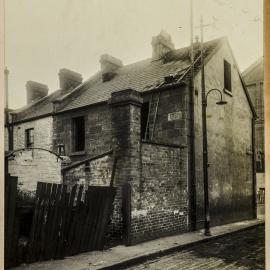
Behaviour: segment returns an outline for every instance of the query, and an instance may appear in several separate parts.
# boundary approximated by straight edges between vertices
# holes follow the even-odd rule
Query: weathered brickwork
[[[208,96],[207,117],[208,153],[208,158],[210,166],[208,169],[209,177],[210,210],[211,220],[212,224],[228,223],[245,219],[252,218],[252,197],[253,193],[252,180],[252,113],[243,89],[235,63],[229,48],[225,43],[205,66],[206,84],[206,91],[213,88],[224,89],[224,79],[223,62],[225,58],[231,65],[232,89],[232,96],[223,93],[224,97],[228,103],[224,106],[218,106],[216,103],[220,97],[218,93],[212,93]],[[198,224],[203,226],[203,175],[202,154],[201,103],[201,80],[200,73],[195,77],[195,89],[199,92],[195,97],[195,110],[196,154],[197,208],[197,220]]]
[[[71,161],[76,161],[97,155],[107,151],[112,148],[112,120],[111,106],[107,104],[102,104],[96,106],[78,110],[77,111],[60,114],[55,117],[53,142],[55,150],[58,144],[64,144],[66,153],[70,157]],[[85,164],[82,165],[66,173],[65,178],[66,183],[72,185],[77,183],[95,185],[108,185],[111,178],[112,162],[112,155],[89,163],[89,171],[85,170]],[[120,169],[116,171],[114,186],[117,186],[117,193],[114,202],[112,219],[109,227],[108,237],[110,244],[115,244],[121,242],[123,235],[122,198],[122,194],[121,185],[118,184],[118,178],[117,174]],[[78,154],[72,152],[72,119],[79,116],[85,116],[85,152]]]
[[[188,88],[183,87],[165,90],[160,94],[156,120],[156,125],[152,140],[157,144],[141,143],[141,103],[150,100],[151,94],[142,96],[134,90],[125,90],[113,94],[109,104],[103,104],[63,114],[57,115],[54,124],[54,148],[59,144],[64,144],[67,155],[74,161],[100,154],[112,148],[118,159],[115,175],[114,185],[118,188],[114,206],[114,210],[109,232],[110,241],[115,243],[128,238],[132,243],[156,237],[186,230],[187,226],[187,181],[188,155],[187,150],[188,116],[187,112],[188,108],[187,94]],[[90,163],[87,169],[84,164],[65,172],[65,182],[71,185],[77,183],[95,185],[107,185],[110,179],[112,164],[112,157],[106,157]],[[86,128],[85,151],[79,155],[72,152],[72,118],[84,115]],[[129,206],[126,205],[127,195],[123,193],[123,188],[130,184],[131,192],[129,200]],[[162,187],[165,191],[160,193],[159,189],[152,189],[156,182],[162,182]],[[123,231],[123,223],[130,222],[129,231]],[[164,144],[181,145],[182,149],[166,146]],[[150,129],[153,128],[153,114],[150,120]],[[155,202],[160,203],[154,208],[149,206]],[[154,113],[156,106],[152,105],[150,113]],[[148,201],[149,191],[154,202]],[[177,113],[177,117],[171,119],[170,114]],[[162,197],[170,195],[164,202]],[[149,214],[145,215],[146,208]],[[156,160],[154,164],[151,159]],[[157,219],[163,222],[158,223]],[[125,216],[124,221],[123,212]]]
[[[187,145],[188,123],[189,125],[188,112],[188,94],[189,88],[185,86],[173,88],[161,91],[161,93],[157,92],[152,94],[148,94],[144,95],[144,102],[150,101],[152,96],[152,105],[150,111],[149,124],[150,136],[153,130],[154,129],[152,141],[155,141],[159,143],[182,145]],[[154,117],[156,111],[156,115],[155,128],[154,125]],[[158,101],[158,109],[156,105]]]
[[[131,184],[131,198],[135,198],[134,201],[138,200],[138,195],[136,191],[138,190],[140,184],[141,164],[140,158],[141,156],[141,149],[140,144],[141,140],[140,127],[140,118],[142,99],[137,91],[131,90],[125,90],[120,92],[112,94],[112,97],[110,103],[112,107],[112,130],[113,150],[118,159],[115,177],[115,184],[118,189],[118,196],[122,203],[119,205],[123,214],[123,220],[122,225],[126,224],[121,228],[123,237],[125,240],[129,238],[129,227],[132,226],[129,219],[130,213],[130,202],[127,203],[127,199],[128,195],[123,193],[124,187]]]
[[[92,185],[90,186],[108,186],[110,183],[111,176],[112,170],[112,159],[110,156],[106,156],[99,159],[89,162],[89,164],[82,164],[76,167],[70,169],[65,172],[64,179],[64,183],[69,184],[67,185],[82,184],[86,186]]]
[[[37,182],[38,181],[61,183],[61,160],[51,153],[41,150],[27,150],[20,153],[16,153],[13,158],[9,161],[9,172],[11,175],[18,176],[18,182],[21,189],[30,190],[35,190]],[[14,150],[16,149],[25,148],[25,130],[33,127],[34,143],[33,147],[42,148],[48,150],[52,150],[52,140],[53,120],[51,116],[33,121],[17,124],[14,127]]]
[[[161,60],[149,63],[150,68],[145,71],[124,73],[125,67],[119,66],[119,74],[113,72],[113,76],[95,76],[86,84],[69,95],[62,96],[62,101],[56,97],[46,101],[45,105],[52,117],[46,117],[14,125],[14,149],[25,147],[25,129],[34,128],[34,146],[57,152],[62,149],[72,165],[81,160],[85,163],[61,172],[67,160],[60,162],[55,155],[39,150],[27,151],[17,155],[10,162],[9,169],[12,175],[18,175],[21,183],[28,189],[34,190],[37,181],[56,182],[60,183],[62,179],[70,187],[76,184],[91,185],[109,185],[111,177],[114,158],[117,158],[114,182],[117,192],[107,238],[109,245],[119,243],[132,244],[162,236],[186,231],[190,228],[196,215],[198,228],[203,225],[204,209],[203,163],[202,139],[201,76],[200,72],[194,77],[194,109],[190,97],[192,93],[188,85],[189,75],[189,57],[188,50],[184,48],[183,52],[173,51]],[[252,218],[254,207],[254,192],[252,138],[252,111],[244,91],[229,45],[226,40],[210,45],[205,51],[205,79],[207,91],[214,88],[224,89],[224,59],[231,64],[232,93],[223,93],[228,104],[222,107],[214,105],[220,96],[213,93],[208,97],[207,116],[208,153],[209,157],[209,185],[211,225],[215,225]],[[38,112],[39,102],[17,116],[17,120],[21,120],[29,114]],[[194,114],[195,146],[193,140],[191,119],[193,108]],[[109,155],[87,163],[85,160],[109,152]],[[135,89],[122,89],[123,85],[132,85],[133,80]],[[195,181],[193,177],[193,152],[195,156]],[[147,130],[146,137],[142,133],[142,127]],[[146,106],[149,101],[149,115],[147,115]],[[213,52],[209,62],[206,58]],[[195,65],[195,73],[200,69]]]
[[[17,153],[13,160],[9,160],[9,173],[13,176],[18,176],[18,183],[21,190],[31,191],[35,191],[38,181],[44,182],[57,183],[62,183],[61,172],[61,160],[51,153],[38,150],[30,151],[25,151],[20,154]]]
[[[180,169],[184,167],[184,159],[181,153],[181,149],[172,147],[155,145],[146,143],[142,143],[142,176],[140,190],[136,192],[140,195],[140,200],[137,200],[136,197],[132,197],[131,214],[131,233],[132,243],[154,238],[178,232],[184,232],[187,228],[187,172]]]
[[[107,104],[99,105],[66,113],[56,115],[54,123],[53,140],[53,144],[55,151],[58,144],[63,144],[65,147],[66,155],[70,157],[72,161],[80,160],[89,157],[97,155],[107,151],[111,148],[111,108]],[[80,153],[74,153],[72,146],[73,145],[72,141],[73,137],[72,130],[72,119],[79,116],[83,116],[85,120],[85,150]]]
[[[14,127],[14,149],[23,148],[26,146],[25,131],[27,129],[34,128],[34,147],[39,147],[44,148],[50,150],[52,150],[52,144],[53,118],[51,117],[46,117],[44,118],[43,118],[18,124],[17,123]]]

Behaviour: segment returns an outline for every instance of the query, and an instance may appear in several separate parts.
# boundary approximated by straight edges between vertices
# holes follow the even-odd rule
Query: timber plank
[[[51,258],[55,258],[55,253],[57,248],[58,236],[58,229],[59,223],[58,225],[59,220],[59,216],[58,218],[59,212],[59,205],[61,197],[62,187],[62,185],[57,185],[56,199],[55,200],[53,217],[52,224],[51,235],[51,239],[49,251],[49,257]]]
[[[57,190],[57,186],[56,184],[52,184],[51,191],[51,193],[48,205],[48,214],[47,231],[46,238],[44,248],[44,252],[43,256],[44,260],[46,260],[50,259],[49,255],[49,251],[51,238],[51,232],[52,227],[54,210],[55,204],[56,194]]]
[[[77,229],[79,226],[79,218],[81,210],[81,206],[82,202],[81,201],[83,189],[83,186],[81,185],[79,186],[78,195],[76,201],[76,206],[74,210],[73,215],[72,221],[71,228],[69,232],[70,246],[70,250],[69,248],[68,254],[71,255],[75,254],[76,250],[75,248],[77,236],[76,231],[77,233]]]
[[[74,202],[78,185],[74,185],[72,188],[71,193],[69,198],[68,207],[68,211],[65,230],[65,237],[64,246],[65,254],[68,254],[68,250],[70,249],[70,244],[71,246],[69,235],[70,237],[70,231],[73,214],[73,212]]]
[[[56,248],[55,253],[55,259],[62,258],[61,255],[61,251],[63,247],[63,227],[65,215],[65,205],[67,194],[66,195],[67,189],[67,185],[63,185],[62,187],[61,198],[59,202],[59,209],[60,211],[58,213],[58,226],[57,235],[58,235]]]
[[[47,183],[46,186],[46,190],[44,194],[44,199],[43,220],[41,232],[41,242],[40,257],[39,255],[41,261],[45,259],[46,245],[46,241],[48,234],[49,227],[48,226],[49,205],[50,201],[52,185],[51,183]]]
[[[105,237],[107,230],[110,216],[111,216],[113,209],[113,203],[116,192],[116,189],[112,187],[106,189],[105,199],[105,203],[103,209],[104,213],[102,217],[100,228],[100,231],[98,235],[97,243],[96,247],[98,250],[102,250],[104,247]]]
[[[93,189],[93,194],[92,198],[93,202],[96,206],[93,210],[92,215],[94,220],[91,231],[91,235],[89,241],[89,251],[94,250],[96,245],[96,237],[99,232],[99,219],[101,214],[102,216],[103,205],[103,201],[102,192],[100,192],[102,187],[91,187],[92,191]]]
[[[44,225],[44,211],[46,196],[46,188],[47,184],[42,182],[41,183],[41,191],[40,195],[41,201],[39,207],[39,211],[36,229],[36,239],[34,249],[34,255],[35,261],[38,261],[40,259],[40,255],[42,243],[42,232]]]

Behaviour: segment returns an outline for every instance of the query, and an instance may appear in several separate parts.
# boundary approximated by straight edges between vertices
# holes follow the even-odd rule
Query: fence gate
[[[116,188],[112,187],[96,186],[89,186],[83,195],[83,186],[76,185],[72,187],[71,191],[67,193],[67,185],[54,184],[38,182],[34,213],[31,230],[27,259],[28,263],[36,261],[54,259],[60,259],[67,255],[73,255],[87,251],[104,249],[105,231],[111,214],[114,197],[116,193]]]

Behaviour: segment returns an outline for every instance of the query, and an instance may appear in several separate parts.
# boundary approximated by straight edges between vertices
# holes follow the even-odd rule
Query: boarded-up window
[[[29,148],[34,146],[34,129],[32,128],[28,129],[26,129],[25,132],[25,142],[26,148]]]
[[[229,91],[232,92],[231,74],[231,67],[230,63],[228,63],[225,59],[224,62],[224,88]]]
[[[149,125],[147,125],[148,118],[149,112],[149,102],[145,102],[142,104],[141,113],[141,138],[144,139],[149,139]]]
[[[72,119],[73,123],[73,151],[83,151],[85,148],[85,121],[83,116],[81,117],[77,117]]]

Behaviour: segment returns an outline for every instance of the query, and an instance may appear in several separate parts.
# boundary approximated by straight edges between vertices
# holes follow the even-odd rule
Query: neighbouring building
[[[114,186],[118,187],[110,231],[110,236],[127,244],[132,244],[150,239],[203,227],[204,207],[202,151],[200,42],[194,43],[194,85],[191,79],[190,47],[175,49],[170,36],[165,31],[152,38],[152,57],[130,65],[123,65],[122,61],[109,55],[102,55],[100,59],[100,71],[84,82],[77,81],[72,87],[66,87],[66,83],[74,72],[65,72],[68,76],[60,77],[60,90],[42,98],[23,109],[12,113],[13,124],[14,149],[29,142],[66,157],[70,160],[69,164],[59,164],[56,179],[61,179],[70,186],[79,183],[87,185],[108,185],[112,169],[112,162],[117,158]],[[206,91],[216,88],[220,89],[227,102],[226,106],[215,106],[220,96],[213,93],[208,96],[207,117],[209,164],[209,186],[211,225],[224,224],[256,217],[255,185],[256,181],[254,170],[255,166],[253,137],[254,109],[226,37],[204,42],[205,72]],[[55,162],[56,156],[48,158],[48,162]],[[19,172],[14,165],[13,174]],[[35,150],[32,158],[35,162]],[[51,173],[47,168],[47,176]]]
[[[251,99],[257,115],[257,119],[255,121],[255,135],[256,141],[255,145],[256,151],[256,173],[257,183],[258,215],[264,214],[265,194],[265,157],[264,134],[264,96],[263,85],[264,78],[263,57],[261,57],[244,71],[242,74]]]

